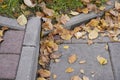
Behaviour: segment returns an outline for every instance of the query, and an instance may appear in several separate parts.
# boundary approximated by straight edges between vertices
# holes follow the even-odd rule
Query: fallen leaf
[[[39,75],[42,77],[47,78],[45,77],[50,77],[51,73],[50,71],[43,69],[39,69],[41,70],[38,70]]]
[[[38,76],[37,80],[47,80],[45,78],[39,77]]]
[[[80,69],[80,71],[83,75],[85,73],[83,69]]]
[[[88,45],[90,45],[94,43],[92,40],[88,40],[87,44],[88,42]]]
[[[99,9],[100,10],[102,11],[105,10],[106,7],[104,6],[100,6]]]
[[[71,11],[70,14],[74,16],[79,14],[79,12],[73,11]]]
[[[70,47],[66,45],[62,47],[65,49],[68,49]]]
[[[0,0],[0,3],[4,2],[2,1],[4,0]]]
[[[53,59],[57,59],[61,57],[63,55],[59,53],[57,54],[58,53],[54,53],[50,55],[50,58]]]
[[[70,67],[68,67],[65,71],[66,73],[70,73],[74,71],[74,69]]]
[[[86,63],[86,60],[82,60],[78,63],[82,64]]]
[[[49,16],[54,16],[54,12],[55,14],[54,10],[47,8],[45,3],[43,2],[41,2],[40,6],[45,14]]]
[[[55,74],[53,74],[53,79],[56,79],[57,77],[57,75]]]
[[[81,38],[87,33],[85,32],[78,32],[74,34],[76,38],[77,39]]]
[[[23,25],[27,24],[27,19],[23,14],[21,15],[17,18],[17,22],[21,25],[23,26]]]
[[[73,76],[72,75],[71,80],[83,80],[78,76]]]
[[[83,2],[89,3],[91,1],[89,0],[80,0]]]
[[[99,20],[97,19],[93,19],[85,26],[90,26],[93,27],[91,26],[95,27],[98,26],[99,22]]]
[[[2,30],[0,30],[0,37],[4,37],[3,36],[4,31]]]
[[[74,63],[77,59],[77,55],[75,54],[73,54],[68,57],[68,61],[70,64]]]
[[[29,7],[35,7],[36,4],[34,0],[24,0],[24,3]]]
[[[116,10],[120,10],[120,3],[117,1],[115,1],[115,8]]]
[[[72,37],[72,35],[70,34],[62,34],[61,37],[63,40],[70,40]]]
[[[70,19],[67,14],[64,15],[63,13],[60,19],[60,21],[62,24],[66,24],[66,22],[70,20]]]
[[[90,79],[86,76],[83,76],[83,80],[88,80]]]
[[[89,12],[88,9],[89,8],[86,8],[82,9],[82,11],[85,15],[86,14]]]
[[[0,37],[0,42],[4,41],[2,40],[4,39]]]
[[[103,65],[107,64],[107,59],[103,58],[105,57],[97,56],[97,59],[100,64]]]
[[[53,30],[53,23],[52,25],[51,20],[46,20],[48,21],[44,21],[46,22],[42,24],[42,28],[47,31],[48,30]]]
[[[99,35],[97,31],[96,30],[92,30],[89,34],[89,36],[88,34],[89,39],[93,40],[91,39],[96,39],[98,36]]]

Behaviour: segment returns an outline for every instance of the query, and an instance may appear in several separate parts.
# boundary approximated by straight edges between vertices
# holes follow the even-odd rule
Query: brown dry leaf
[[[40,69],[39,71],[38,69],[38,72],[40,76],[45,78],[50,77],[51,73],[50,71],[44,69]]]
[[[71,11],[70,14],[74,16],[79,14],[79,12],[73,11]]]
[[[80,73],[83,74],[86,72],[82,69],[80,69]]]
[[[88,80],[90,79],[86,76],[83,76],[83,80]]]
[[[48,30],[52,30],[53,28],[53,23],[52,25],[51,20],[47,19],[49,20],[45,21],[46,22],[42,24],[42,28],[47,31]]]
[[[50,58],[53,59],[57,59],[61,57],[63,55],[59,53],[60,54],[54,53],[50,55]]]
[[[93,19],[85,26],[91,26],[95,27],[98,26],[99,22],[99,20],[97,19]]]
[[[27,19],[23,14],[21,15],[17,18],[17,22],[21,25],[23,26],[23,25],[27,24]]]
[[[107,64],[107,59],[103,58],[105,57],[97,56],[97,59],[100,64],[103,65]]]
[[[66,24],[66,22],[70,20],[69,16],[66,14],[64,15],[63,13],[60,19],[60,21],[62,24]]]
[[[83,64],[87,63],[86,62],[86,60],[82,60],[78,63]]]
[[[92,41],[92,39],[96,39],[99,35],[97,31],[96,30],[92,30],[89,34],[88,36],[90,40],[91,39]]]
[[[4,30],[0,30],[0,37],[3,37]]]
[[[36,16],[40,17],[44,17],[45,16],[44,13],[40,12],[36,12]]]
[[[68,61],[70,64],[74,63],[77,59],[77,55],[75,54],[73,54],[68,57]]]
[[[40,6],[45,14],[49,16],[54,16],[54,12],[55,14],[54,10],[47,8],[45,3],[43,1],[40,5]]]
[[[2,1],[4,0],[0,0],[0,3],[4,2]]]
[[[109,13],[113,14],[112,15],[117,17],[119,14],[120,13],[114,10],[110,10]]]
[[[72,79],[70,80],[83,80],[78,76],[74,76],[70,78]]]
[[[97,6],[94,4],[87,4],[87,7],[89,11],[97,11]]]
[[[70,67],[68,67],[65,71],[66,73],[70,73],[74,71],[74,69]]]
[[[84,8],[83,10],[82,8],[82,12],[85,14],[88,14],[89,11],[88,8]]]
[[[117,1],[115,1],[115,8],[116,10],[120,10],[120,3]]]
[[[38,76],[37,80],[47,80],[45,78],[39,77]]]
[[[58,50],[58,46],[55,42],[51,40],[52,41],[47,41],[46,44],[47,47],[48,45],[48,49],[49,47],[53,49],[53,51],[57,51]]]
[[[53,79],[56,79],[57,77],[57,75],[55,74],[53,74]]]
[[[27,6],[23,4],[21,4],[20,8],[24,10],[28,7]]]
[[[62,47],[65,49],[68,49],[69,47],[70,46],[66,45]]]
[[[33,0],[24,0],[24,3],[29,7],[35,7],[36,5],[35,1]]]

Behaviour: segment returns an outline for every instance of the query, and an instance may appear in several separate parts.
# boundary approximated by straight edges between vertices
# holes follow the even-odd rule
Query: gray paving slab
[[[20,60],[18,69],[17,73],[16,78],[15,80],[34,80],[33,77],[34,79],[33,71],[34,73],[33,68],[35,68],[34,65],[35,59],[38,58],[34,56],[36,56],[35,50],[36,52],[36,48],[34,47],[23,47]],[[37,67],[37,66],[36,65],[36,67]]]
[[[0,49],[0,53],[6,53],[19,54],[21,53],[22,46],[24,35],[24,31],[18,31],[12,30],[8,30],[7,32],[6,30],[4,37],[3,38],[4,40],[1,44]]]
[[[40,41],[38,41],[39,39],[38,40],[41,29],[41,23],[40,18],[36,17],[33,17],[31,18],[30,19],[28,22],[27,26],[24,40],[23,45],[27,45],[26,46],[28,45],[35,46],[38,44],[36,43]]]
[[[120,62],[119,64],[120,58],[120,43],[109,43],[109,48],[112,62],[114,74],[115,74],[115,80],[120,80]]]
[[[23,30],[25,30],[25,26],[20,26],[17,21],[16,19],[9,18],[1,16],[0,17],[0,25],[2,26],[6,26],[12,29]]]
[[[75,75],[79,75],[82,76],[82,74],[80,74],[80,69],[83,69],[85,71],[85,75],[89,77],[90,79],[91,80],[114,80],[111,64],[108,51],[107,52],[104,48],[105,44],[96,44],[98,43],[94,44],[90,46],[89,46],[86,44],[63,44],[59,46],[59,52],[62,53],[62,57],[60,58],[61,60],[60,62],[56,63],[51,62],[50,67],[50,72],[51,70],[52,74],[56,74],[57,75],[57,79],[55,80],[70,80],[71,77]],[[102,55],[101,56],[106,58],[108,61],[107,65],[103,65],[103,66],[99,64],[96,58],[98,55]],[[68,57],[72,54],[76,53],[78,58],[76,62],[72,64],[68,64]],[[75,70],[74,71],[73,73],[65,73],[65,71],[67,67],[71,67]],[[81,60],[86,60],[86,63],[84,64],[79,64],[80,59]],[[67,45],[69,46],[69,49],[63,49],[63,45],[64,46]],[[90,73],[94,71],[95,72],[95,76],[94,77],[90,76],[93,75]],[[51,80],[53,80],[52,76],[50,79]]]
[[[0,54],[0,80],[14,80],[16,76],[16,73],[18,65],[19,59],[19,55],[15,55],[5,54]]]

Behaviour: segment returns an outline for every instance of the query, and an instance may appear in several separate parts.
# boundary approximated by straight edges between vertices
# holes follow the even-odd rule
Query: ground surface
[[[64,44],[61,44],[59,47],[59,53],[62,53],[62,57],[60,58],[60,62],[56,63],[55,63],[52,61],[51,60],[50,66],[50,70],[52,74],[53,75],[55,75],[58,77],[55,80],[70,80],[71,77],[77,75],[79,75],[81,77],[84,75],[88,77],[89,77],[90,80],[120,80],[120,66],[119,62],[120,56],[119,51],[120,53],[120,43],[118,42],[110,42],[110,40],[106,38],[106,40],[96,40],[94,41],[95,43],[91,45],[88,45],[85,40],[80,40],[72,39],[71,43],[70,41]],[[98,61],[97,62],[97,57],[98,55],[102,56],[108,60],[108,63],[105,65],[100,65]],[[68,57],[72,54],[76,54],[78,58],[76,62],[72,64],[69,64],[68,61]],[[71,73],[66,73],[65,70],[69,67],[71,67],[75,70]],[[81,60],[85,60],[87,62],[84,64],[79,64],[79,60],[80,62]],[[67,45],[68,46],[70,47],[67,49],[62,48]],[[84,74],[83,75],[80,71],[80,69],[84,70]],[[106,44],[107,45],[109,46],[108,50],[105,49]],[[54,80],[53,77],[53,76],[51,76],[50,80]],[[94,72],[94,77],[92,73],[92,72]]]

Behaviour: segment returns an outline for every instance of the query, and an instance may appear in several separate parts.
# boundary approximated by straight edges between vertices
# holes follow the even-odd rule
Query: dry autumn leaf
[[[29,7],[35,7],[36,4],[34,0],[24,0],[24,3]]]
[[[4,37],[3,36],[4,31],[2,30],[0,30],[0,37]]]
[[[96,39],[99,35],[97,31],[96,30],[92,30],[89,34],[88,36],[90,40],[91,39],[92,41],[92,39]]]
[[[55,74],[53,74],[53,79],[56,79],[57,77],[57,75]]]
[[[83,74],[86,72],[82,69],[80,69],[80,73]]]
[[[50,71],[44,69],[40,69],[39,71],[38,69],[38,73],[41,77],[45,77],[46,79],[46,77],[50,77],[51,73]]]
[[[115,8],[116,10],[120,10],[120,3],[117,1],[115,1]]]
[[[62,24],[66,24],[66,22],[70,20],[70,19],[67,14],[64,15],[63,13],[60,19],[60,21]]]
[[[82,8],[82,12],[85,14],[88,14],[89,10],[88,12],[88,8],[84,8],[83,10]]]
[[[73,11],[71,11],[70,14],[74,16],[79,14],[79,12]]]
[[[53,30],[53,23],[52,25],[51,20],[46,20],[48,21],[44,21],[46,22],[42,24],[42,28],[47,31],[48,30]]]
[[[86,63],[86,60],[82,60],[78,63],[82,64]]]
[[[53,59],[57,59],[61,57],[63,55],[59,53],[58,54],[54,53],[50,55],[50,58]]]
[[[65,49],[68,49],[70,47],[66,45],[62,47]]]
[[[78,76],[73,76],[72,75],[71,80],[83,80]]]
[[[37,80],[47,80],[45,78],[39,77],[38,76]]]
[[[97,59],[100,64],[103,65],[107,64],[107,59],[103,58],[105,57],[97,56]]]
[[[100,10],[102,11],[105,10],[106,7],[104,6],[100,6],[99,9]]]
[[[23,26],[23,25],[27,24],[27,19],[23,14],[21,15],[17,18],[17,22],[21,25]]]
[[[70,34],[65,33],[67,34],[62,34],[61,37],[63,40],[70,40],[72,37],[72,35]]]
[[[74,69],[70,67],[68,67],[65,71],[66,73],[70,73],[74,71]]]
[[[86,76],[83,76],[83,80],[88,80],[90,79]]]
[[[77,55],[75,54],[73,54],[68,57],[68,61],[70,64],[74,63],[77,59]]]
[[[77,39],[81,38],[87,33],[85,32],[78,32],[74,34],[76,38]]]

